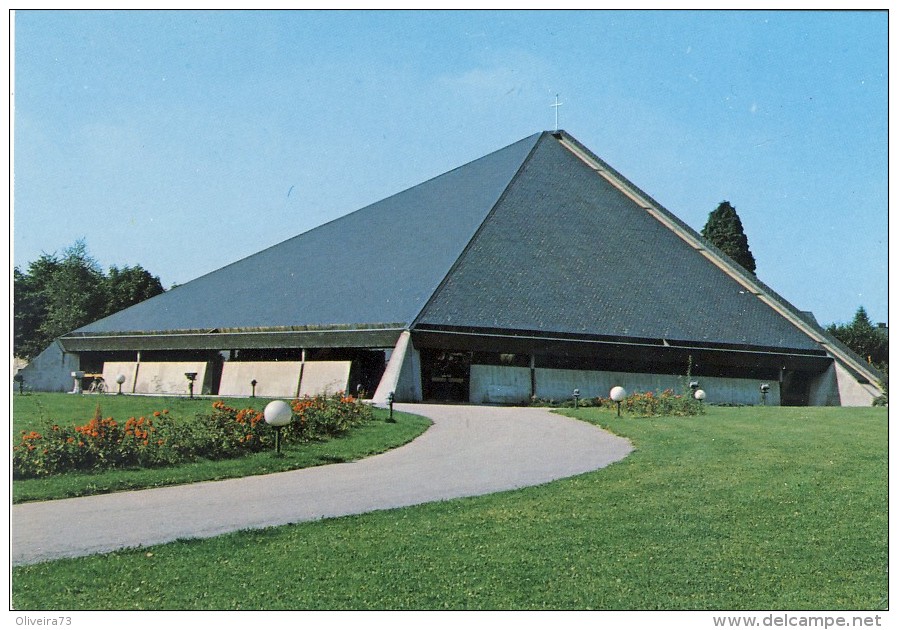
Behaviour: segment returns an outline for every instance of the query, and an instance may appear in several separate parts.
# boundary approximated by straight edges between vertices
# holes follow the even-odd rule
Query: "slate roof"
[[[547,134],[534,151],[447,279],[418,319],[417,324],[553,332],[817,350],[820,346],[698,253],[681,239]]]
[[[225,333],[255,335],[269,344],[279,338],[270,331],[325,331],[341,332],[350,344],[367,331],[411,329],[528,332],[626,340],[648,340],[808,353],[836,346],[817,327],[809,326],[800,311],[742,269],[564,131],[538,133],[440,176],[274,246],[62,337],[67,348],[94,349],[125,348],[130,336],[151,337],[182,332],[194,335],[189,346],[205,333],[211,349]]]
[[[267,329],[298,326],[343,327],[356,324],[409,326],[451,267],[541,136],[536,134],[433,179],[295,237],[124,310],[76,330],[74,335],[131,332],[228,329]]]

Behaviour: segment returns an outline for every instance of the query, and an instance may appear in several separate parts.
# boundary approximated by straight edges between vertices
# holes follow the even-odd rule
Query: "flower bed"
[[[93,418],[83,425],[69,426],[50,424],[41,430],[23,431],[19,443],[13,447],[13,478],[18,479],[38,477],[80,470],[84,471],[134,467],[157,467],[204,459],[225,459],[274,448],[275,430],[264,422],[263,412],[252,408],[236,409],[216,400],[210,413],[198,413],[192,422],[174,420],[166,409],[145,416],[128,418],[124,423],[103,416],[99,404]],[[294,419],[283,430],[283,438],[288,442],[310,441],[336,437],[374,418],[371,408],[350,396],[337,395],[309,397],[293,401]]]

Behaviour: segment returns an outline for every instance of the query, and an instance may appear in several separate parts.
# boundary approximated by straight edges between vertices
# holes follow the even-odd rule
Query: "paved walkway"
[[[395,408],[429,417],[435,424],[415,441],[383,454],[354,462],[244,478],[86,497],[14,505],[11,516],[11,562],[16,565],[162,543],[182,538],[204,538],[238,530],[265,527],[361,513],[525,487],[598,469],[625,457],[632,449],[630,442],[588,424],[566,418],[543,409],[402,404]]]

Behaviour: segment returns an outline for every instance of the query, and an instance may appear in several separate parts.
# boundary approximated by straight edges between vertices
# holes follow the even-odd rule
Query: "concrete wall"
[[[208,382],[206,384],[207,362],[142,362],[138,365],[134,393],[142,394],[162,394],[189,395],[188,381],[184,373],[193,372],[198,373],[193,388],[193,394],[198,395],[204,393],[208,390]]]
[[[138,364],[137,362],[104,362],[102,372],[108,393],[117,393],[119,389],[116,381],[119,376],[125,376],[125,380],[122,385],[121,390],[123,394],[127,394],[134,393],[136,381]],[[184,378],[182,373],[182,379]]]
[[[522,403],[528,401],[530,397],[531,381],[530,367],[518,367],[472,364],[470,374],[470,402],[489,404],[494,403],[505,404]]]
[[[254,378],[257,382],[255,393],[257,397],[282,397],[291,398],[346,391],[352,363],[347,361],[284,362],[234,362],[224,363],[219,388],[219,396],[252,396],[251,382]],[[211,373],[206,362],[105,362],[103,368],[103,377],[111,394],[118,391],[116,379],[120,374],[127,377],[121,389],[123,393],[189,395],[188,382],[184,373],[196,371],[197,375],[194,385],[194,395],[209,393]],[[74,380],[69,376],[69,391]]]
[[[838,386],[838,392],[841,406],[871,406],[874,399],[880,395],[880,391],[875,386],[858,383],[854,376],[843,367],[838,361],[834,361],[835,370],[835,374]]]
[[[288,362],[284,361],[252,362],[235,361],[224,363],[219,388],[219,395],[224,396],[247,397],[253,394],[251,381],[256,380],[255,395],[259,397],[273,398],[280,397],[294,398],[298,396],[300,380],[303,363],[299,361]]]
[[[653,391],[659,392],[669,388],[679,393],[686,386],[685,377],[670,375],[535,368],[536,397],[544,399],[567,400],[572,399],[573,389],[579,389],[582,397],[608,397],[611,388],[620,384],[629,393]],[[471,365],[470,399],[471,403],[513,403],[526,401],[530,395],[530,369],[522,367]],[[694,377],[707,395],[706,402],[755,405],[761,403],[760,390],[761,380],[713,377]],[[780,405],[780,392],[779,383],[775,381],[765,381],[771,386],[765,404],[773,406]]]
[[[423,398],[423,394],[421,376],[421,364],[420,353],[409,341],[409,344],[396,387],[395,394],[397,401],[420,402]]]
[[[878,397],[881,393],[877,387],[869,384],[861,384],[838,360],[834,360],[831,366],[822,374],[813,380],[810,387],[809,404],[813,406],[871,406],[874,399]]]
[[[688,385],[684,376],[635,373],[544,369],[536,368],[536,397],[563,400],[571,399],[573,388],[579,388],[582,397],[609,396],[610,389],[615,386],[622,386],[629,393],[654,391],[659,392],[669,388],[679,393]],[[720,404],[738,404],[753,405],[762,403],[759,388],[762,381],[754,379],[747,379],[712,377],[692,377],[707,394],[706,402]],[[780,405],[780,390],[778,381],[763,381],[771,386],[766,399],[766,405],[776,406]]]
[[[348,386],[352,361],[316,361],[314,362],[306,362],[304,366],[299,391],[299,396],[313,396],[321,394],[333,394],[341,391],[345,392]]]
[[[64,352],[60,344],[55,341],[18,372],[24,377],[23,391],[68,392],[72,391],[74,387],[74,380],[71,373],[80,369],[80,363],[78,354]],[[18,384],[13,382],[13,391],[18,391]]]
[[[841,404],[840,399],[839,388],[836,373],[835,362],[833,362],[825,372],[812,380],[809,390],[809,400],[808,404],[811,406],[838,406]]]

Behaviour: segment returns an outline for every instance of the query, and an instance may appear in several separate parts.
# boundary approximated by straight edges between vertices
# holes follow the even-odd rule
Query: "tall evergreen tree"
[[[747,236],[745,235],[742,223],[734,207],[727,201],[722,201],[717,208],[709,214],[708,220],[701,233],[704,237],[751,273],[755,274],[756,262],[749,248]]]

